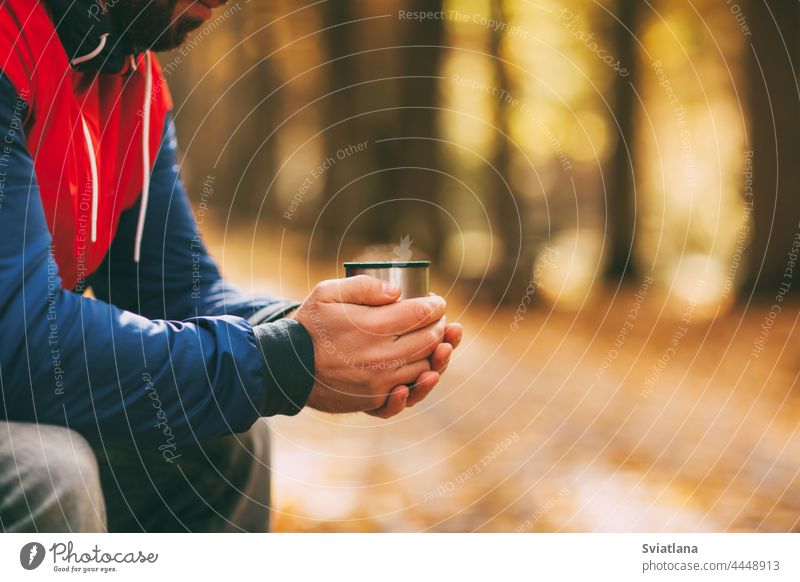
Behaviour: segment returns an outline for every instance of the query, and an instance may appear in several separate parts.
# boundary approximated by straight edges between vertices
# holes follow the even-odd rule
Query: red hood
[[[29,0],[6,0],[0,7],[0,56],[0,67],[28,106],[24,124],[27,145],[34,159],[36,178],[53,241],[53,251],[64,287],[81,289],[83,278],[95,270],[105,256],[113,239],[121,212],[135,204],[140,195],[145,209],[150,174],[162,136],[167,113],[171,107],[171,99],[156,58],[147,51],[130,60],[130,71],[113,75],[82,72],[73,68],[48,11],[42,3]]]

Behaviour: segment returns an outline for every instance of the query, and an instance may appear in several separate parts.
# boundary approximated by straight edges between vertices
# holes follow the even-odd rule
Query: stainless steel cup
[[[344,263],[345,272],[347,277],[366,275],[397,284],[401,289],[400,299],[405,299],[417,297],[424,297],[429,295],[429,273],[430,261],[415,261],[405,262],[387,261],[385,262],[350,262]]]

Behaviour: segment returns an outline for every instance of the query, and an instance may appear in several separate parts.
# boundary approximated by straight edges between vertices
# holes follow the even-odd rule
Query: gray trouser
[[[180,447],[176,458],[170,464],[157,448],[90,443],[76,432],[59,426],[0,421],[0,532],[115,532],[245,531],[268,532],[270,508],[270,482],[269,431],[264,421],[259,420],[248,432],[210,439],[197,445]]]

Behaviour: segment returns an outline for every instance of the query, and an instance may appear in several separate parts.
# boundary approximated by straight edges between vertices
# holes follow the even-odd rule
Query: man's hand
[[[365,412],[370,415],[382,418],[389,418],[398,414],[405,408],[413,406],[425,398],[439,382],[441,376],[446,370],[453,352],[461,342],[463,332],[461,324],[448,324],[445,329],[444,341],[436,347],[430,359],[431,363],[431,370],[423,373],[412,386],[398,386],[391,391],[384,405],[377,409]]]
[[[422,400],[438,381],[439,371],[432,371],[432,366],[445,367],[453,347],[441,348],[447,330],[443,319],[447,303],[440,297],[434,296],[397,301],[400,291],[397,287],[365,275],[346,279],[325,281],[317,285],[305,302],[289,316],[302,324],[312,337],[315,357],[315,382],[307,403],[310,407],[327,412],[371,411],[376,416],[387,417],[403,409],[414,394],[415,401]]]

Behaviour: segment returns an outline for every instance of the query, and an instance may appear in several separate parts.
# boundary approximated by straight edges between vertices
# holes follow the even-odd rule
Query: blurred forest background
[[[249,288],[302,297],[319,278],[341,275],[340,264],[371,244],[397,245],[407,235],[416,254],[434,259],[436,290],[448,297],[454,317],[467,322],[467,343],[437,395],[387,427],[359,417],[330,418],[310,413],[275,421],[278,529],[392,530],[799,529],[797,316],[795,264],[800,236],[800,3],[796,0],[490,0],[371,0],[303,2],[230,0],[184,47],[160,57],[174,97],[183,173],[195,203],[204,205],[202,227],[227,273]],[[200,195],[211,178],[214,195]]]

